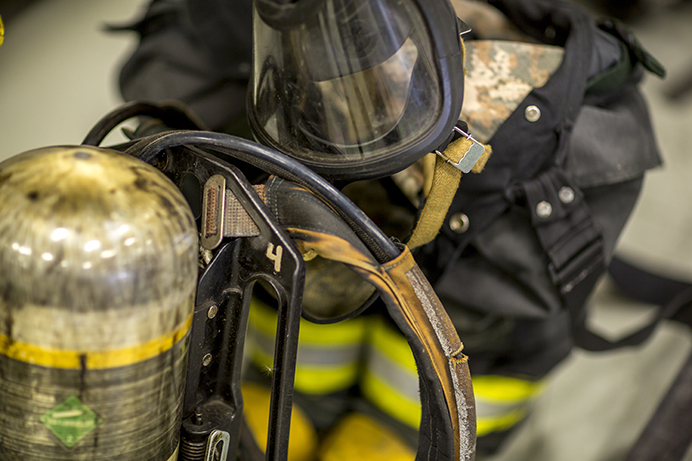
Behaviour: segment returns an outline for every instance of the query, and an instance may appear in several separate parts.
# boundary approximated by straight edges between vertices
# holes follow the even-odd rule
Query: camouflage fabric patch
[[[562,61],[564,50],[559,47],[516,42],[485,40],[466,41],[466,71],[464,103],[460,118],[468,123],[470,131],[477,140],[486,144],[501,125],[512,113],[533,89],[544,86]]]

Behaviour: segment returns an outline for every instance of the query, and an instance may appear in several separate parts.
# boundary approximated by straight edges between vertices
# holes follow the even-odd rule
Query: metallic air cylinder
[[[137,159],[105,149],[81,146],[47,148],[30,151],[0,163],[0,460],[170,461],[176,459],[187,362],[187,345],[192,317],[197,275],[198,237],[194,219],[182,194],[162,173]]]

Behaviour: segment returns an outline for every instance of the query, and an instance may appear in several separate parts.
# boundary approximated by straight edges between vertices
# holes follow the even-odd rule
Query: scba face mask
[[[459,116],[463,97],[463,54],[460,36],[463,26],[448,1],[384,0],[254,0],[254,74],[251,82],[250,105],[250,120],[255,136],[262,142],[292,156],[327,178],[351,180],[385,176],[399,171],[446,142]]]

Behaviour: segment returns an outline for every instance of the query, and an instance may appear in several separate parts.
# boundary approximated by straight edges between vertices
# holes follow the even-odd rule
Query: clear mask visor
[[[315,137],[319,141],[343,149],[355,148],[379,141],[394,130],[401,120],[405,110],[411,88],[411,79],[418,56],[418,51],[412,40],[407,39],[399,50],[382,64],[355,74],[314,83],[316,91],[321,95],[323,116],[314,132],[305,131],[306,136]]]
[[[324,165],[362,162],[381,157],[392,156],[424,138],[438,121],[442,95],[440,78],[426,24],[413,0],[323,0],[317,9],[298,23],[285,27],[271,27],[255,10],[255,66],[252,93],[252,115],[253,127],[260,140],[297,158]]]

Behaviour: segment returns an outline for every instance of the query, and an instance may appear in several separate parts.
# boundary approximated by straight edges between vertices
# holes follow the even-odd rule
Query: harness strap
[[[549,260],[548,267],[552,280],[566,299],[571,299],[575,304],[585,301],[584,295],[576,288],[593,273],[601,274],[605,268],[605,261],[601,231],[595,222],[580,190],[572,184],[561,169],[554,167],[544,172],[533,179],[522,184],[531,216],[532,224],[536,231],[540,242]]]
[[[423,210],[407,246],[411,249],[427,244],[435,238],[439,232],[458,189],[462,173],[480,173],[489,159],[491,152],[490,146],[481,144],[468,134],[461,130],[456,124],[454,136],[463,135],[449,143],[443,153],[436,151],[437,157],[435,163],[432,180],[425,178],[426,186],[425,191],[428,192],[427,184],[431,181],[431,185]],[[464,62],[466,55],[466,44],[461,38],[462,54]]]
[[[559,289],[572,318],[572,332],[575,345],[589,351],[604,351],[641,344],[651,336],[660,321],[677,315],[692,302],[692,290],[675,284],[680,290],[667,296],[653,320],[641,328],[616,341],[609,340],[588,329],[586,325],[586,310],[584,304],[598,278],[603,274],[606,268],[602,236],[579,189],[572,185],[564,173],[556,166],[522,185],[538,239],[549,261],[548,269],[553,282]],[[638,282],[644,285],[650,284],[653,279],[642,275],[615,259],[612,272],[617,281],[628,280],[627,286]]]
[[[407,246],[412,249],[427,244],[437,236],[458,189],[459,183],[463,172],[480,173],[489,159],[492,150],[490,146],[481,144],[470,136],[466,135],[450,143],[443,153],[438,152],[433,173],[432,185],[420,217]]]
[[[541,246],[548,259],[548,270],[552,281],[559,290],[572,317],[575,344],[588,350],[593,341],[589,339],[596,334],[586,330],[584,304],[598,278],[602,275],[606,268],[603,241],[600,229],[594,221],[582,192],[572,184],[560,167],[553,167],[521,185],[526,198],[526,204],[531,214],[531,220]]]
[[[636,299],[659,305],[654,318],[644,326],[615,341],[611,341],[593,333],[585,328],[580,328],[576,333],[580,334],[577,338],[585,349],[593,351],[604,351],[623,347],[639,345],[648,339],[662,320],[671,319],[690,324],[692,320],[690,307],[692,303],[692,286],[688,283],[663,277],[646,271],[615,257],[609,267],[609,273],[614,281],[624,293]]]

